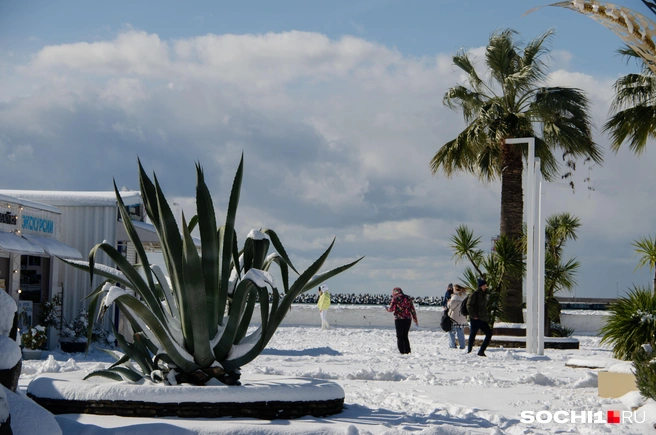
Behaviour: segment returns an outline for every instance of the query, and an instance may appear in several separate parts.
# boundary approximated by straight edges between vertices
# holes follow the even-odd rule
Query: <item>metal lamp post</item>
[[[544,238],[541,214],[541,189],[542,179],[540,169],[540,159],[535,157],[535,138],[530,137],[526,138],[514,138],[505,140],[505,144],[528,144],[528,158],[524,209],[527,225],[527,240],[526,283],[526,349],[528,353],[543,355],[544,351],[544,328],[543,330],[545,312],[544,301]]]

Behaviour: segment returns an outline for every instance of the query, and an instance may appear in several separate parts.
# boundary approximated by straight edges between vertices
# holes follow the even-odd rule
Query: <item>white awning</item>
[[[24,255],[30,255],[41,256],[46,255],[44,250],[39,246],[29,242],[29,241],[13,233],[7,232],[0,232],[0,250],[2,250],[14,253],[18,253]]]
[[[83,258],[81,254],[77,249],[57,240],[40,236],[32,235],[23,235],[23,237],[33,244],[40,246],[45,252],[51,256],[56,256],[61,258],[81,260]]]

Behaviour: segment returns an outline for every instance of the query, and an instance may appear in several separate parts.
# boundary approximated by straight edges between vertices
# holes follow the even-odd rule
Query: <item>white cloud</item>
[[[168,45],[161,41],[157,35],[144,32],[129,31],[121,34],[112,42],[95,42],[91,43],[83,42],[51,46],[47,46],[37,53],[27,70],[33,72],[47,74],[53,70],[63,69],[77,72],[108,75],[115,74],[133,74],[149,76],[160,76],[166,68],[168,61]]]
[[[155,171],[164,189],[190,218],[194,213],[194,162],[201,161],[221,222],[240,153],[245,155],[245,174],[237,222],[240,238],[252,228],[267,227],[276,229],[293,259],[301,264],[313,261],[337,237],[329,265],[335,266],[367,254],[343,290],[378,292],[392,282],[412,288],[413,294],[432,294],[439,283],[456,282],[463,265],[454,266],[448,240],[457,226],[466,223],[482,240],[481,248],[488,249],[490,238],[498,233],[499,185],[482,186],[472,176],[460,175],[450,179],[430,174],[428,163],[438,148],[464,128],[461,115],[442,107],[444,90],[464,80],[446,52],[418,59],[361,38],[347,36],[334,40],[318,33],[296,31],[245,35],[208,35],[172,40],[131,29],[110,40],[43,47],[26,65],[3,57],[1,68],[9,76],[0,86],[0,151],[7,156],[0,175],[4,188],[111,189],[111,179],[136,190],[136,156],[140,157],[148,172]],[[591,255],[585,248],[609,252],[603,259],[595,259],[585,272],[584,286],[604,289],[593,268],[612,269],[622,282],[632,277],[633,263],[625,259],[631,239],[652,231],[649,191],[653,152],[637,158],[625,150],[616,156],[607,153],[605,165],[591,170],[595,190],[589,196],[581,179],[588,175],[586,166],[577,170],[577,193],[554,186],[545,190],[544,213],[549,214],[566,210],[581,217],[583,224],[576,252],[583,265]],[[597,127],[604,123],[612,93],[613,78],[590,76],[562,68],[549,75],[549,84],[581,87],[589,94]],[[21,177],[25,168],[7,161],[30,161],[30,178]],[[558,53],[558,66],[567,66],[568,53]],[[469,51],[480,60],[485,50],[480,46]],[[597,141],[606,149],[608,140],[597,132]]]
[[[127,113],[131,112],[137,103],[147,99],[149,96],[147,92],[143,87],[141,81],[134,78],[123,77],[109,80],[104,88],[99,90],[99,96],[102,102],[110,106],[116,106]]]

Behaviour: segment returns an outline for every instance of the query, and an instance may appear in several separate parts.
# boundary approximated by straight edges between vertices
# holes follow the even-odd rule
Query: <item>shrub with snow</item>
[[[610,315],[606,324],[601,328],[602,344],[606,343],[613,346],[613,356],[619,359],[630,360],[643,343],[654,343],[656,335],[656,295],[650,289],[641,287],[634,287],[626,297],[621,297],[609,306]]]
[[[47,340],[47,336],[45,328],[40,325],[36,326],[27,330],[28,331],[21,332],[21,342],[24,347],[28,349],[42,349],[45,345]]]
[[[88,313],[85,309],[81,309],[73,320],[69,321],[64,318],[61,313],[62,295],[59,293],[53,296],[51,300],[43,304],[39,322],[46,327],[51,327],[59,331],[59,341],[63,343],[69,342],[78,343],[85,343],[88,341],[87,332],[89,324]],[[91,342],[97,342],[103,345],[113,345],[115,339],[112,334],[108,333],[99,324],[95,324],[93,330],[91,337]]]
[[[636,383],[642,396],[656,401],[656,356],[651,345],[643,345],[634,355],[633,365],[635,369]]]

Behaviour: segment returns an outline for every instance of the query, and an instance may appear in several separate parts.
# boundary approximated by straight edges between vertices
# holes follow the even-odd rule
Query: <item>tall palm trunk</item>
[[[500,229],[500,234],[516,240],[522,236],[523,214],[523,199],[522,176],[523,167],[522,152],[522,145],[510,145],[503,143],[502,147],[502,177]],[[522,307],[523,300],[522,291],[522,277],[510,279],[504,296],[501,309],[508,322],[519,323],[524,322]]]

